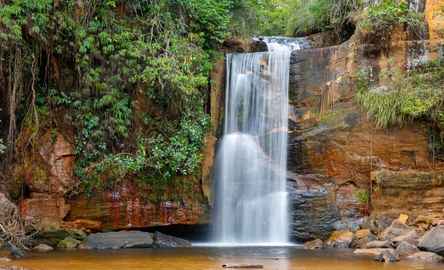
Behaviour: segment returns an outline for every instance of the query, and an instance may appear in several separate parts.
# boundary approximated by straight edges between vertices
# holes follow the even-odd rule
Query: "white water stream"
[[[288,213],[288,202],[286,188],[288,114],[288,95],[290,56],[292,51],[307,47],[307,42],[303,39],[290,39],[273,37],[263,39],[267,44],[269,52],[234,54],[227,54],[226,65],[227,72],[224,133],[217,156],[215,176],[216,186],[215,219],[215,242],[224,245],[284,245],[289,242]]]

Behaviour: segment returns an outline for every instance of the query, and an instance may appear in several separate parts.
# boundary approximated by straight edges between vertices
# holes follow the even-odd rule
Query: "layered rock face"
[[[394,35],[389,51],[384,52],[372,45],[360,44],[357,34],[345,43],[338,46],[310,49],[293,53],[291,61],[290,83],[291,111],[289,117],[289,179],[291,187],[291,202],[293,206],[293,237],[297,240],[325,239],[326,230],[355,229],[364,222],[364,217],[370,214],[375,217],[395,217],[404,212],[414,217],[423,214],[444,216],[444,191],[443,187],[444,163],[434,158],[429,149],[429,127],[425,124],[417,123],[405,126],[386,129],[377,128],[355,102],[355,84],[359,71],[363,69],[370,70],[373,78],[374,87],[384,87],[384,70],[395,68],[404,69],[436,59],[443,59],[443,42],[440,35],[441,23],[439,7],[443,7],[442,1],[427,1],[425,7],[429,28],[430,40],[410,41],[406,33],[400,32]]]
[[[125,181],[111,190],[97,191],[92,194],[78,194],[80,181],[74,176],[74,164],[75,158],[73,140],[68,135],[57,132],[53,134],[49,132],[40,139],[41,143],[36,152],[28,154],[23,165],[17,167],[18,175],[24,177],[28,194],[24,194],[23,198],[20,202],[21,213],[26,218],[33,218],[38,221],[43,228],[71,227],[96,231],[135,228],[180,224],[195,224],[208,223],[208,205],[203,196],[201,182],[197,179],[179,179],[183,185],[169,186],[165,191],[159,191],[152,187],[147,186],[142,189],[132,181]],[[159,196],[167,198],[158,201]]]

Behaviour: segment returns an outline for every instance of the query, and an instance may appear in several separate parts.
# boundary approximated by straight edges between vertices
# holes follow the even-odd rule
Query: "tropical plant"
[[[444,65],[440,62],[434,62],[418,67],[406,74],[400,71],[390,72],[386,75],[387,87],[371,88],[370,84],[371,80],[367,72],[361,72],[358,79],[358,92],[356,96],[358,103],[362,105],[379,127],[385,128],[394,125],[402,125],[414,120],[427,119],[431,119],[440,126],[444,127],[444,123],[441,117],[443,115],[444,93],[443,82],[444,84]]]

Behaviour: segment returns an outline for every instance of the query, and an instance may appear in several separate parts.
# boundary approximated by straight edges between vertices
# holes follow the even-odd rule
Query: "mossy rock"
[[[72,237],[66,237],[66,238],[59,242],[57,246],[57,248],[62,249],[74,249],[78,247],[80,244],[82,242]]]
[[[37,242],[42,243],[52,246],[58,246],[60,242],[66,239],[67,238],[71,238],[80,241],[80,242],[86,239],[87,235],[84,231],[77,229],[48,229],[39,233],[37,237]]]

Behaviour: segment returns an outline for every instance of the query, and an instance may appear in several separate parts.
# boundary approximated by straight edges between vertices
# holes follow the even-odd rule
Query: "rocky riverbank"
[[[410,220],[408,215],[401,214],[398,219],[393,220],[390,224],[382,219],[377,220],[369,218],[361,227],[354,231],[348,230],[338,231],[334,231],[327,240],[316,239],[305,243],[304,248],[309,250],[328,248],[350,248],[354,249],[354,254],[358,256],[366,256],[371,257],[375,260],[383,262],[395,262],[401,260],[409,260],[420,261],[426,263],[444,263],[444,220],[433,216],[419,216],[414,220]]]

